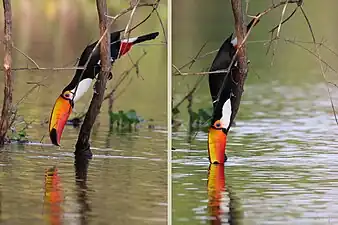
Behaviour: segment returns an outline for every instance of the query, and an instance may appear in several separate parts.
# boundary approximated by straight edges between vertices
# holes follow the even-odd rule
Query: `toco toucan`
[[[100,71],[101,67],[100,60],[100,49],[98,46],[94,51],[85,70],[77,69],[72,80],[63,90],[61,94],[56,101],[52,111],[49,123],[49,130],[51,142],[55,145],[59,146],[62,133],[67,120],[71,113],[75,102],[79,100],[91,85],[93,80]],[[110,38],[111,44],[110,49],[111,59],[111,63],[125,54],[130,50],[133,45],[146,41],[154,39],[158,36],[158,32],[148,34],[137,37],[124,39],[120,40],[120,35],[121,31],[110,33]],[[79,60],[78,66],[80,67],[85,65],[93,50],[98,42],[98,40],[84,49]],[[110,72],[110,80],[112,76]]]
[[[211,125],[208,132],[208,154],[210,163],[224,163],[227,159],[225,152],[227,136],[229,130],[232,122],[233,104],[234,98],[233,91],[236,86],[236,83],[234,79],[234,74],[238,73],[237,60],[232,65],[229,73],[225,72],[213,73],[209,73],[209,87],[213,105],[213,115],[211,119]],[[223,70],[223,71],[227,70],[236,52],[238,45],[236,37],[232,39],[233,34],[231,34],[224,42],[220,48],[213,62],[209,72],[219,71]],[[253,19],[247,26],[247,30],[258,23],[258,20]],[[224,86],[222,86],[224,80]],[[218,95],[220,91],[220,95]]]

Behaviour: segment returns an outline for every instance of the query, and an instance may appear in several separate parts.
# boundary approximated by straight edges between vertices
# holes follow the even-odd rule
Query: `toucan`
[[[237,65],[237,60],[235,60],[231,67],[229,72],[209,73],[209,86],[213,107],[213,114],[211,120],[211,124],[208,131],[208,154],[210,163],[224,163],[227,159],[225,152],[227,136],[232,123],[232,118],[234,99],[233,91],[236,87],[235,74],[239,72]],[[234,38],[232,33],[224,42],[220,48],[214,59],[209,72],[224,71],[228,69],[238,47],[237,37]],[[247,26],[247,30],[248,30],[259,22],[254,18]],[[222,85],[224,80],[224,85]]]
[[[78,67],[84,67],[91,54],[92,55],[85,70],[77,69],[73,78],[69,84],[63,89],[60,95],[57,99],[52,110],[49,123],[49,131],[51,142],[55,145],[59,146],[62,133],[65,125],[72,111],[75,102],[79,100],[91,85],[93,80],[100,71],[101,67],[100,60],[100,48],[98,47],[93,51],[98,42],[98,40],[85,48],[81,55],[78,63]],[[132,38],[120,39],[120,35],[122,31],[117,31],[110,34],[110,38],[111,46],[110,45],[111,63],[113,64],[115,60],[126,54],[131,48],[135,44],[154,39],[160,34],[155,32]],[[110,72],[109,79],[112,79],[112,74]]]

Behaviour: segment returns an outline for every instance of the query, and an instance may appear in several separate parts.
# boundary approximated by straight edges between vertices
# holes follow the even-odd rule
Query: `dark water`
[[[163,140],[166,136],[165,132],[160,130],[154,131],[142,130],[135,134],[128,134],[123,136],[113,135],[107,145],[105,138],[98,140],[92,145],[93,159],[89,161],[87,177],[86,181],[76,183],[75,172],[83,173],[84,169],[76,171],[74,165],[73,148],[65,148],[59,149],[50,146],[18,145],[12,145],[5,148],[0,154],[1,181],[0,192],[1,212],[0,216],[1,224],[165,224],[166,219],[166,177],[165,144]],[[45,171],[54,167],[58,170],[53,179],[57,180],[49,189],[45,179]],[[51,193],[60,197],[59,202],[51,197],[43,197]],[[101,131],[100,136],[104,137],[105,133]],[[103,147],[95,149],[94,145]]]
[[[92,132],[91,145],[94,157],[87,165],[79,164],[75,167],[73,154],[78,133],[78,129],[66,126],[61,141],[62,148],[51,146],[48,136],[48,120],[55,100],[71,79],[74,73],[70,70],[54,72],[48,71],[14,72],[14,103],[18,103],[18,118],[12,129],[18,131],[27,126],[25,137],[34,144],[21,145],[15,144],[6,146],[0,153],[0,224],[166,224],[167,188],[166,101],[166,52],[162,32],[160,37],[151,43],[133,48],[130,56],[135,62],[143,53],[143,49],[148,53],[141,61],[139,67],[140,77],[133,70],[118,91],[120,96],[114,102],[113,111],[134,109],[145,120],[136,131],[124,133],[114,132],[109,135],[108,123],[107,102],[103,103],[101,112]],[[13,1],[13,31],[14,45],[34,59],[42,67],[56,67],[73,66],[85,46],[98,38],[99,34],[95,1],[66,1]],[[113,87],[121,73],[132,66],[130,59],[126,57],[115,63],[113,70],[114,79],[108,82],[108,91]],[[132,34],[132,36],[162,30],[157,17],[152,17]],[[92,93],[91,89],[75,106],[76,111],[71,117],[81,114],[87,109]],[[35,66],[13,49],[13,68]],[[116,4],[109,3],[109,12],[113,15],[128,6],[128,2]],[[135,24],[147,15],[151,9],[139,9],[134,20]],[[111,29],[120,29],[126,25],[129,17],[124,17]],[[161,4],[159,12],[165,22],[166,5]],[[41,82],[41,86],[30,91],[33,82]],[[148,122],[152,118],[155,128],[148,131]],[[3,89],[2,79],[0,79],[0,89]],[[4,98],[1,90],[0,99]]]
[[[319,65],[314,57],[296,46],[279,42],[277,46],[276,54],[273,61],[271,54],[266,55],[267,45],[263,43],[270,38],[267,31],[280,20],[280,10],[263,20],[253,32],[249,46],[250,67],[240,110],[236,120],[236,126],[231,129],[227,145],[228,160],[224,166],[209,166],[207,150],[207,133],[201,131],[195,134],[192,142],[188,141],[188,125],[187,102],[181,106],[179,118],[184,123],[173,135],[173,174],[173,224],[243,224],[247,225],[278,224],[338,224],[337,210],[338,180],[338,165],[335,159],[337,144],[337,126],[335,122],[326,87],[321,74]],[[180,49],[180,54],[174,54],[173,62],[179,67],[194,57],[205,42],[209,41],[202,53],[217,49],[232,30],[231,8],[228,2],[218,1],[214,4],[188,1],[182,2],[174,1],[174,49]],[[336,39],[332,35],[337,33],[332,31],[333,23],[325,20],[334,16],[330,9],[336,2],[328,0],[323,8],[318,7],[317,2],[305,2],[305,11],[309,13],[317,38],[325,37],[327,45],[336,51]],[[302,16],[297,16],[282,29],[283,37],[305,41],[310,40]],[[173,81],[173,92],[174,104],[180,100],[196,82],[197,76],[180,77],[174,76]],[[194,95],[192,107],[194,111],[212,106],[206,78],[198,88]],[[215,55],[211,55],[195,63],[190,70],[186,69],[182,71],[199,72],[207,69]],[[250,1],[249,13],[254,14],[263,10],[272,1]],[[338,65],[336,57],[321,48],[322,55],[335,69]],[[328,80],[336,84],[338,74],[325,69]],[[329,86],[333,97],[333,103],[337,106],[337,89],[333,86]],[[319,22],[315,18],[322,14],[324,9],[327,16]],[[314,46],[306,45],[312,50]],[[190,6],[195,10],[189,11]]]

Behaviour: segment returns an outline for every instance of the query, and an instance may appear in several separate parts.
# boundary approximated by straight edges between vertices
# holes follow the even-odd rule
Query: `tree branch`
[[[104,96],[104,92],[106,87],[107,80],[111,69],[110,58],[110,36],[108,32],[108,20],[106,16],[107,14],[107,7],[106,0],[96,0],[97,8],[99,19],[99,23],[101,39],[100,50],[100,58],[102,67],[97,80],[95,84],[95,89],[93,97],[83,123],[81,127],[78,139],[76,146],[75,154],[76,156],[83,155],[92,156],[90,149],[89,141],[91,130],[94,124],[96,118],[100,111],[100,110]]]
[[[246,29],[244,21],[244,18],[241,0],[231,0],[233,13],[235,22],[235,32],[237,39],[238,43],[240,43],[240,47],[238,48],[237,53],[238,70],[234,74],[233,72],[233,77],[237,84],[235,90],[233,90],[235,96],[234,101],[233,111],[231,115],[231,123],[233,122],[237,114],[240,105],[241,97],[244,91],[244,83],[247,76],[248,71],[247,56],[245,38],[246,40]]]
[[[3,105],[0,122],[0,146],[4,146],[7,131],[10,123],[11,112],[12,108],[12,100],[13,84],[11,67],[12,65],[12,22],[11,1],[9,0],[3,0],[4,16],[4,49],[5,51],[3,68],[4,66],[4,96]]]

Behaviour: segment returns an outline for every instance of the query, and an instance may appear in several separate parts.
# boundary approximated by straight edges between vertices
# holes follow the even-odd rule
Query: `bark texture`
[[[246,47],[246,43],[243,43],[246,33],[246,26],[244,22],[244,17],[242,5],[242,0],[231,0],[232,8],[235,24],[235,34],[237,38],[237,42],[240,47],[237,54],[238,68],[238,72],[232,75],[237,84],[233,94],[235,95],[235,102],[231,119],[231,124],[236,116],[240,105],[241,97],[244,91],[244,84],[247,76],[248,70],[247,58]]]
[[[110,39],[109,32],[104,33],[107,28],[108,22],[106,15],[108,14],[107,9],[107,5],[106,0],[96,0],[97,8],[99,18],[100,36],[104,36],[100,44],[100,57],[102,67],[97,80],[94,87],[95,89],[94,94],[87,112],[83,123],[81,127],[78,139],[76,146],[75,155],[81,155],[85,154],[91,157],[91,154],[89,140],[92,128],[99,112],[104,98],[104,92],[106,88],[106,85],[111,68],[110,59]]]
[[[12,105],[12,98],[13,86],[12,73],[11,69],[12,65],[12,19],[11,4],[11,0],[3,0],[4,16],[4,62],[3,66],[4,72],[4,97],[2,111],[0,121],[0,146],[4,145],[6,138],[7,131],[9,127],[11,115]]]

